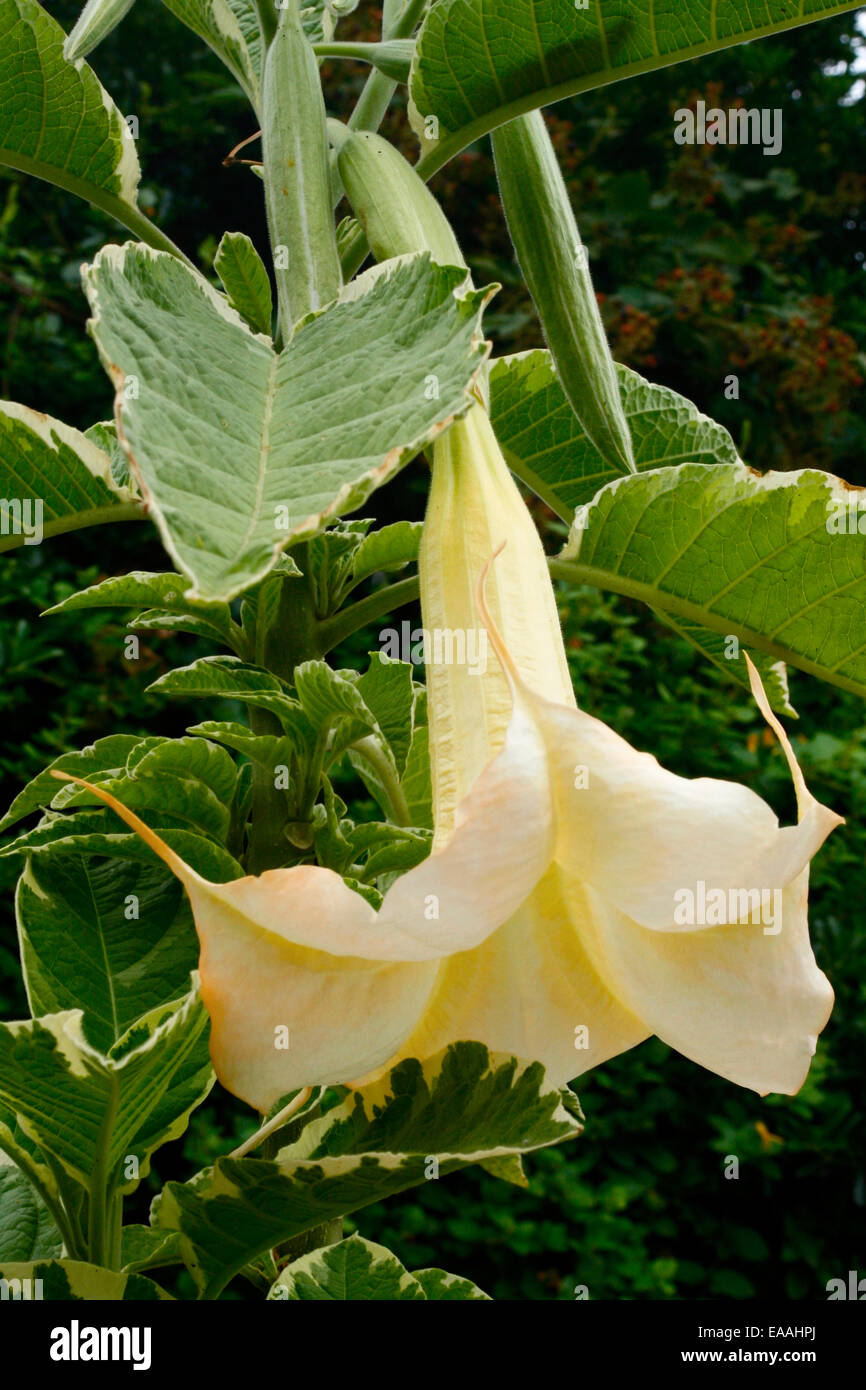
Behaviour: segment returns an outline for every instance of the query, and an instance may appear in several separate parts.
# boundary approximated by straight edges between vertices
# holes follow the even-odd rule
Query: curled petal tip
[[[481,621],[512,689],[520,684],[520,677],[513,659],[490,611],[486,597],[486,586],[489,575],[496,560],[505,549],[508,543],[506,538],[497,546],[483,566],[478,576],[475,588],[475,603]]]
[[[190,881],[204,882],[199,875],[156,834],[143,820],[105,789],[79,776],[71,774],[59,769],[50,769],[53,778],[66,782],[71,782],[87,790],[112,809],[153,851],[175,874],[186,886]]]

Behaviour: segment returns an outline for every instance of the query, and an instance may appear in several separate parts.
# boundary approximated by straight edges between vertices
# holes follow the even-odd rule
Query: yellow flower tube
[[[723,780],[675,776],[575,705],[550,578],[537,531],[499,450],[486,413],[479,405],[436,441],[429,508],[420,556],[422,608],[427,640],[435,835],[432,855],[392,885],[378,913],[329,869],[312,866],[279,869],[220,885],[203,880],[129,810],[97,786],[89,787],[144,838],[180,879],[189,894],[200,940],[202,993],[212,1019],[212,1059],[222,1084],[262,1111],[301,1085],[368,1080],[406,1055],[425,1059],[455,1040],[479,1040],[494,1050],[541,1061],[559,1084],[654,1034],[696,1062],[759,1093],[799,1089],[832,1004],[832,992],[810,949],[806,912],[809,861],[840,818],[809,795],[787,739],[750,667],[754,697],[782,743],[798,792],[799,824],[781,828],[771,808],[746,787]],[[480,628],[490,643],[486,661],[465,659]],[[288,1029],[289,1048],[274,1043]]]
[[[505,543],[486,580],[489,631],[500,667],[480,679],[460,666],[428,668],[436,842],[451,835],[461,798],[501,743],[511,707],[534,726],[545,748],[558,834],[551,864],[517,914],[472,952],[443,959],[420,1023],[401,1050],[403,1055],[428,1055],[456,1037],[478,1037],[494,1049],[540,1058],[556,1081],[565,1081],[655,1033],[709,1069],[761,1092],[798,1090],[832,1005],[832,990],[814,962],[808,938],[806,907],[809,860],[840,818],[810,797],[783,729],[770,711],[756,671],[750,666],[753,694],[781,741],[797,787],[800,824],[782,829],[762,798],[734,782],[676,777],[575,706],[551,583],[535,526],[502,457],[485,412],[479,406],[437,442],[429,506],[420,558],[422,605],[427,630],[451,629],[472,621],[474,580],[494,550]],[[512,813],[532,837],[531,814],[515,797]]]

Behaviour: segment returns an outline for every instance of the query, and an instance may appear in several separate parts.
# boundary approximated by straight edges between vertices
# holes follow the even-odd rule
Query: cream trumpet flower
[[[479,1040],[494,1050],[543,1061],[552,1082],[561,1083],[655,1034],[693,1061],[758,1092],[798,1090],[832,1005],[832,992],[810,949],[806,911],[809,860],[840,819],[809,795],[784,731],[770,710],[756,673],[751,671],[754,696],[782,744],[798,792],[799,824],[781,829],[771,808],[746,787],[720,780],[676,777],[575,705],[552,587],[538,534],[497,446],[487,415],[479,405],[436,441],[432,485],[420,556],[422,607],[426,632],[468,633],[480,619],[496,656],[484,669],[445,662],[428,666],[435,832],[432,855],[391,887],[378,913],[327,868],[295,866],[217,886],[199,877],[136,816],[96,786],[90,789],[114,808],[176,873],[189,893],[200,941],[202,993],[212,1019],[212,1060],[223,1085],[263,1111],[297,1086],[368,1079],[404,1056],[430,1057],[453,1040]],[[700,887],[717,908],[711,922],[679,923],[682,896]],[[782,913],[761,917],[762,890]],[[274,1046],[277,1029],[291,1034],[288,1051]]]

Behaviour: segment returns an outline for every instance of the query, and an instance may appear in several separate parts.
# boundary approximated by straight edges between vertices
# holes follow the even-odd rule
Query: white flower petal
[[[803,1083],[820,1033],[832,1009],[833,991],[816,964],[809,941],[807,918],[808,874],[806,870],[783,891],[781,931],[767,935],[762,924],[734,924],[691,933],[665,933],[648,930],[616,910],[601,893],[588,890],[591,911],[582,933],[589,956],[608,989],[666,1043],[705,1068],[764,1095],[769,1092],[795,1093]]]
[[[802,818],[798,825],[780,828],[773,810],[751,790],[739,784],[718,779],[681,777],[661,767],[653,756],[638,752],[601,722],[583,713],[552,705],[526,692],[546,741],[557,790],[559,830],[556,857],[571,875],[594,887],[628,917],[658,931],[683,930],[674,917],[682,891],[696,892],[700,882],[709,890],[772,890],[784,888],[801,873],[840,818],[802,789]]]
[[[581,885],[567,882],[557,867],[551,868],[516,914],[476,949],[443,959],[417,1026],[402,1045],[400,1057],[430,1056],[455,1039],[481,1041],[493,1050],[541,1061],[554,1084],[564,1084],[578,1074],[643,1041],[653,1031],[621,1005],[601,980],[582,946],[578,928],[587,908]]]

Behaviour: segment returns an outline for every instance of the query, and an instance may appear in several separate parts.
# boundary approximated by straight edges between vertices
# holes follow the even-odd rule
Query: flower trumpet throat
[[[426,1059],[456,1040],[478,1040],[494,1051],[542,1061],[553,1084],[565,1082],[654,1034],[694,1062],[755,1091],[794,1093],[803,1082],[834,996],[810,948],[807,919],[808,863],[840,818],[809,794],[784,730],[770,710],[755,669],[749,666],[755,700],[779,739],[798,793],[798,823],[784,828],[762,798],[736,782],[676,776],[574,704],[554,596],[538,536],[479,406],[436,442],[429,509],[420,559],[425,628],[455,634],[481,623],[493,653],[485,664],[433,659],[428,674],[436,828],[433,853],[391,886],[378,913],[330,869],[302,865],[215,885],[201,878],[151,829],[100,787],[87,785],[143,837],[186,886],[200,939],[202,994],[211,1018],[211,1054],[224,1086],[265,1112],[286,1093],[308,1085],[367,1081],[405,1056]],[[477,580],[502,543],[479,602]],[[275,1047],[275,1035],[289,1029],[289,1049]]]
[[[436,844],[444,842],[453,831],[457,807],[493,755],[500,751],[512,712],[513,690],[502,665],[491,653],[476,672],[468,662],[453,658],[491,646],[477,602],[478,577],[487,566],[484,586],[488,611],[512,659],[532,689],[566,705],[575,705],[547,563],[538,533],[502,456],[487,413],[479,404],[435,441],[431,486],[419,557],[422,615],[433,653],[442,653],[442,660],[428,660],[426,669]],[[493,565],[490,556],[502,548]]]

